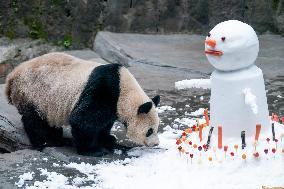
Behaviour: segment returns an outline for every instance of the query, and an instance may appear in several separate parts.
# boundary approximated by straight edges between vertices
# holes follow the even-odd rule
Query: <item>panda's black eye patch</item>
[[[147,137],[148,137],[152,135],[153,133],[153,129],[151,128],[147,131],[146,136]]]

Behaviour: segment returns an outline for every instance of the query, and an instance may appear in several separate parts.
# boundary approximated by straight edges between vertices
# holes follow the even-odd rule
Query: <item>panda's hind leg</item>
[[[44,147],[51,146],[61,146],[63,145],[62,138],[63,133],[63,129],[61,128],[50,127],[47,121],[41,118],[36,110],[34,106],[26,106],[24,111],[22,111],[22,123],[23,121],[24,128],[29,138],[31,144],[34,148],[38,150],[42,150]]]

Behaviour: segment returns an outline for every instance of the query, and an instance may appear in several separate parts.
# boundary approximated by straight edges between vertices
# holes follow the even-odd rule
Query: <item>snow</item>
[[[28,172],[26,173],[25,173],[19,176],[20,181],[19,179],[19,181],[15,183],[16,186],[21,187],[24,185],[25,181],[29,181],[33,180],[33,178],[34,172]]]
[[[199,109],[189,114],[190,115],[195,116],[199,116],[204,114],[204,110],[206,109],[202,108],[199,108]]]
[[[211,83],[210,79],[192,79],[188,80],[184,80],[175,82],[175,88],[179,90],[184,89],[191,88],[195,88],[210,89],[211,87]]]
[[[160,106],[162,107],[157,107],[157,112],[160,113],[164,113],[166,111],[173,111],[176,109],[170,106]]]
[[[261,188],[261,186],[284,186],[284,169],[280,168],[284,166],[284,154],[278,153],[274,157],[271,152],[267,156],[260,150],[261,157],[257,160],[252,156],[253,146],[248,141],[248,146],[246,150],[239,149],[237,154],[233,159],[228,153],[226,159],[222,150],[216,152],[218,160],[215,160],[214,151],[202,152],[201,158],[199,152],[195,149],[192,165],[186,155],[180,156],[175,145],[176,130],[168,128],[164,133],[160,134],[160,139],[161,143],[159,147],[163,149],[136,149],[132,155],[139,156],[139,158],[133,158],[122,161],[117,161],[110,163],[104,163],[94,166],[97,174],[96,180],[98,188],[111,188],[116,189],[133,188],[146,188],[144,187],[169,189],[176,188],[210,188],[214,189],[241,188]],[[257,149],[261,149],[269,147],[270,149],[275,145],[272,143],[267,147],[264,137],[257,147]],[[248,157],[246,161],[241,159],[242,153],[246,153]],[[208,156],[213,156],[213,162],[207,161]],[[231,142],[230,144],[239,143],[239,139]],[[278,124],[277,127],[282,127],[282,132],[284,132],[283,125]],[[284,147],[283,142],[280,146]]]
[[[50,172],[45,169],[38,168],[40,169],[37,169],[41,172],[40,175],[42,176],[46,176],[47,178],[41,182],[39,181],[35,181],[33,185],[25,187],[25,189],[44,189],[48,188],[55,189],[79,189],[77,188],[85,189],[89,189],[94,188],[94,186],[78,187],[75,185],[79,185],[85,181],[85,179],[83,178],[77,178],[79,177],[74,178],[72,183],[69,182],[67,177],[61,174],[54,172]]]
[[[86,176],[78,176],[72,179],[55,172],[49,172],[45,169],[39,169],[42,175],[47,176],[47,179],[41,182],[37,181],[31,186],[27,186],[26,189],[45,188],[75,189],[80,188],[117,189],[134,188],[138,189],[153,188],[161,188],[165,189],[180,188],[204,189],[207,188],[215,189],[240,188],[244,189],[259,188],[263,186],[284,186],[284,155],[281,151],[284,147],[284,140],[278,143],[277,153],[273,154],[270,149],[275,148],[274,142],[266,143],[266,137],[271,137],[271,132],[265,133],[261,133],[260,140],[256,148],[261,157],[257,159],[252,155],[254,151],[253,138],[247,138],[247,148],[244,150],[241,149],[240,139],[224,140],[224,144],[230,145],[228,152],[225,158],[223,150],[216,150],[217,138],[213,135],[211,147],[207,152],[200,152],[186,144],[182,144],[183,148],[194,154],[192,164],[188,155],[179,153],[177,149],[176,140],[183,131],[172,128],[168,125],[160,135],[160,145],[154,148],[138,147],[133,149],[128,152],[129,158],[122,160],[117,160],[109,163],[102,161],[98,164],[94,165],[85,162],[64,164],[62,166],[75,169]],[[274,121],[277,138],[284,133],[284,126]],[[204,144],[206,140],[200,143],[197,132],[188,137],[192,142],[197,144],[198,146]],[[32,180],[33,173],[26,173],[20,176],[20,179],[25,178]],[[93,181],[96,183],[88,187],[80,186],[87,181]],[[205,127],[203,131],[205,140],[208,132],[209,127]],[[232,146],[239,143],[239,148],[236,152]],[[247,156],[246,160],[240,159],[244,152]],[[266,155],[262,150],[267,148],[270,152]],[[195,119],[188,119],[187,123],[194,123]],[[231,157],[229,152],[234,152],[235,156]],[[214,160],[208,161],[209,155]]]
[[[256,103],[256,96],[252,93],[250,88],[245,88],[243,91],[243,92],[245,96],[245,104],[246,104],[250,106],[253,113],[256,114],[258,113],[258,107]]]

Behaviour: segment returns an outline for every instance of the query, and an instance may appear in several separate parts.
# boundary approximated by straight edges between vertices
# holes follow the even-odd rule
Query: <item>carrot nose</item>
[[[205,40],[205,43],[213,48],[216,46],[216,41],[213,39],[207,39],[209,40]]]

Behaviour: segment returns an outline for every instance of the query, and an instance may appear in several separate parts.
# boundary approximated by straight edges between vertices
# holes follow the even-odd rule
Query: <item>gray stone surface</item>
[[[4,83],[6,75],[16,66],[20,63],[21,63],[32,58],[54,51],[58,51],[62,50],[62,49],[56,46],[47,43],[41,40],[33,40],[24,38],[20,39],[10,40],[7,38],[0,38],[0,84]]]
[[[175,81],[192,78],[209,78],[213,68],[208,62],[204,54],[204,36],[196,35],[180,35],[176,34],[170,35],[158,35],[136,34],[125,34],[106,32],[100,32],[98,36],[105,36],[106,41],[99,41],[99,43],[106,43],[114,47],[101,49],[105,55],[101,56],[107,60],[110,59],[106,55],[111,54],[111,57],[115,56],[114,53],[118,54],[117,56],[124,56],[130,66],[129,69],[136,77],[145,89],[152,89],[173,90]],[[275,78],[276,76],[283,75],[284,67],[284,38],[278,35],[265,34],[267,35],[259,35],[260,47],[259,56],[256,63],[263,71],[265,78]],[[94,46],[104,48],[103,44],[97,45],[98,41],[94,41]],[[95,48],[100,55],[100,48]],[[119,51],[114,51],[111,49],[119,49]]]
[[[103,58],[107,61],[111,63],[119,63],[123,65],[128,66],[128,63],[131,58],[132,57],[128,57],[128,56],[120,46],[116,44],[116,42],[112,39],[111,34],[110,32],[99,32],[96,37],[95,40],[93,47],[94,51],[95,51]]]
[[[4,85],[0,85],[0,148],[5,150],[6,151],[13,151],[25,148],[28,148],[30,144],[21,122],[21,117],[18,113],[16,108],[12,105],[8,104],[7,99],[4,93]]]
[[[83,49],[81,50],[73,50],[63,51],[66,53],[79,58],[84,60],[95,61],[103,64],[107,64],[107,62],[103,59],[95,52],[90,49]]]

